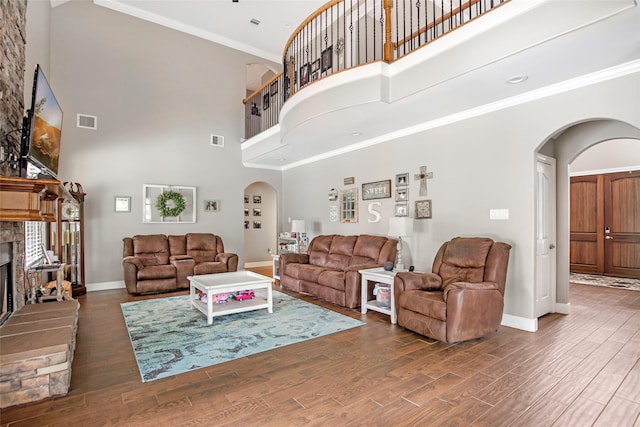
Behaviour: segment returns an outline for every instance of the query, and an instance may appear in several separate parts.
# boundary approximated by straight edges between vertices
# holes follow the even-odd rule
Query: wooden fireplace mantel
[[[60,196],[61,190],[60,181],[53,179],[30,179],[18,177],[14,177],[0,176],[0,221],[45,221],[52,222],[56,220],[55,215],[55,202]]]

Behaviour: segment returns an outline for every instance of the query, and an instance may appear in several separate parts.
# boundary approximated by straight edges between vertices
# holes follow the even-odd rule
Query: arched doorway
[[[254,182],[246,187],[244,191],[244,252],[245,268],[267,266],[273,265],[271,255],[277,254],[277,192],[270,184],[263,182]]]
[[[552,137],[541,146],[535,155],[541,154],[556,158],[556,215],[554,219],[557,225],[556,264],[557,268],[555,290],[556,295],[555,312],[568,313],[570,305],[569,294],[569,234],[570,230],[569,217],[569,165],[581,153],[591,147],[602,142],[617,139],[631,139],[640,140],[640,129],[629,124],[615,120],[592,120],[576,124],[568,127]]]

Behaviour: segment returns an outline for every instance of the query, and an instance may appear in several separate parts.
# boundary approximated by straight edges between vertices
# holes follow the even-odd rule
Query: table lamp
[[[411,236],[413,229],[413,219],[409,217],[389,217],[388,232],[389,236],[398,238],[397,253],[397,257],[396,270],[403,270],[404,266],[402,260],[402,237]]]

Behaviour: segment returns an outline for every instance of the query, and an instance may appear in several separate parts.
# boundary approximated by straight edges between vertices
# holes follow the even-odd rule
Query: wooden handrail
[[[335,5],[339,3],[343,3],[345,0],[332,0],[319,8],[302,22],[293,32],[287,41],[283,53],[283,63],[286,63],[286,55],[289,48],[291,44],[295,38],[306,26],[309,23],[314,19],[318,17],[321,13],[329,9]]]
[[[462,10],[466,10],[479,2],[481,0],[470,0],[457,8],[437,19],[428,25],[418,30],[410,35],[399,41],[394,43],[394,49],[403,44],[408,42],[426,32],[436,26],[449,19],[453,16],[457,14]]]
[[[247,105],[245,104],[252,98],[256,95],[258,94],[264,89],[269,86],[275,81],[282,75],[283,75],[283,71],[278,72],[273,78],[266,82],[256,90],[249,95],[249,96],[242,100],[243,104]]]

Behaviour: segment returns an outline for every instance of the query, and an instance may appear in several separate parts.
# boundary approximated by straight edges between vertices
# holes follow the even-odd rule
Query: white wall
[[[573,176],[578,175],[604,173],[608,172],[626,170],[636,170],[640,169],[640,141],[631,139],[619,139],[617,140],[605,141],[590,148],[581,153],[570,165],[570,174]]]
[[[410,180],[410,203],[427,198],[433,200],[433,218],[416,221],[416,234],[407,240],[412,260],[417,269],[429,270],[435,253],[442,242],[456,236],[483,235],[513,244],[505,300],[505,314],[533,319],[535,256],[534,246],[535,152],[549,139],[573,124],[599,117],[612,117],[640,128],[640,107],[637,102],[640,76],[634,75],[572,91],[431,130],[313,164],[285,171],[283,189],[284,208],[282,217],[290,216],[315,222],[314,234],[325,233],[356,234],[363,233],[386,234],[386,222],[393,213],[394,199],[382,199],[383,220],[379,223],[368,223],[367,204],[360,199],[359,224],[343,224],[328,222],[328,192],[330,188],[345,189],[342,178],[354,175],[359,192],[362,183],[395,178],[395,174],[408,172],[413,176],[421,165],[426,165],[435,177],[428,181],[428,197],[418,197],[418,182]],[[493,208],[509,209],[509,220],[489,220],[489,211]]]
[[[26,33],[29,41],[26,45],[24,92],[25,109],[29,109],[31,102],[35,69],[37,64],[41,66],[48,79],[50,79],[50,30],[51,8],[50,2],[46,1],[27,1],[26,28]]]
[[[243,219],[249,222],[249,228],[244,230],[244,249],[245,263],[272,263],[271,255],[277,253],[277,194],[274,188],[270,185],[263,182],[256,182],[248,186],[245,190],[245,195],[249,196],[249,203],[244,203],[244,208],[249,210],[249,216],[245,216]],[[254,221],[260,221],[261,228],[255,228]],[[260,203],[255,203],[254,196],[259,196]],[[254,210],[259,209],[260,216],[256,216]]]
[[[72,1],[52,9],[50,82],[64,111],[60,167],[60,180],[82,183],[86,194],[86,279],[89,284],[122,280],[122,237],[138,234],[162,233],[211,232],[222,236],[226,251],[239,253],[241,266],[244,262],[243,196],[245,187],[253,182],[263,181],[279,190],[281,179],[280,172],[248,169],[241,164],[240,139],[243,126],[243,105],[246,64],[259,61],[253,56],[85,2]],[[193,224],[142,224],[142,184],[170,184],[197,187],[197,222]],[[98,130],[79,129],[75,126],[77,112],[97,116]],[[114,213],[114,199],[116,195],[132,196],[132,213]],[[205,198],[221,200],[221,212],[204,214],[202,202]],[[225,136],[225,147],[209,146],[210,134]]]

